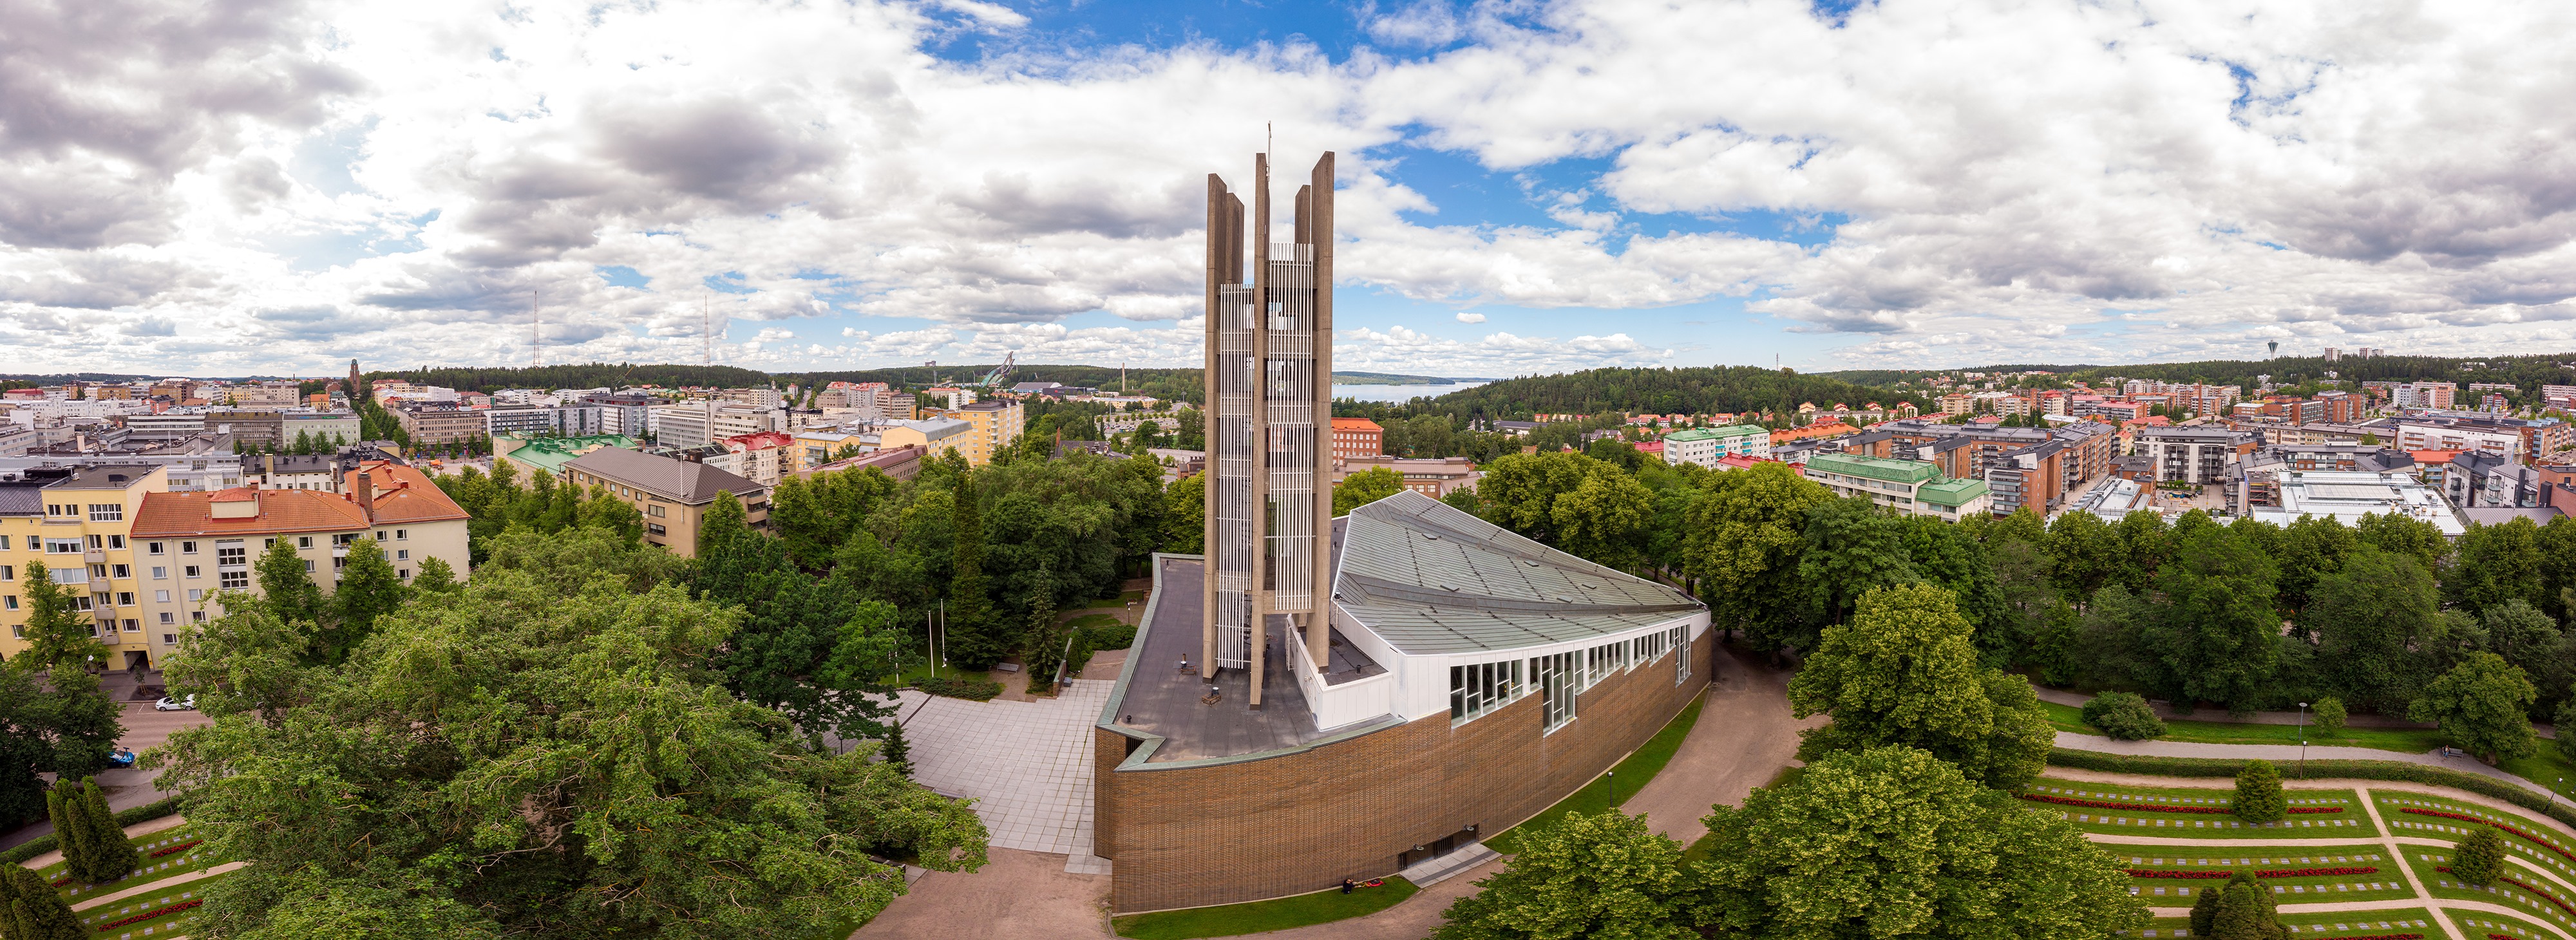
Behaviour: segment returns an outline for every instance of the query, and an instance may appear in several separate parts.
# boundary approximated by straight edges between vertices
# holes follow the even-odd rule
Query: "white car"
[[[164,697],[155,702],[154,707],[157,711],[195,710],[194,698],[193,694],[183,699]]]

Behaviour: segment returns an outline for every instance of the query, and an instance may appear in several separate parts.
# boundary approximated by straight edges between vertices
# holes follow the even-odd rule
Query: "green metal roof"
[[[1987,485],[1980,480],[1968,479],[1953,479],[1927,484],[1917,490],[1916,497],[1921,501],[1954,508],[1961,506],[1989,492]]]
[[[631,450],[637,449],[639,444],[634,438],[617,435],[601,435],[566,437],[527,437],[505,434],[496,437],[524,440],[524,444],[501,457],[519,465],[541,468],[553,474],[560,474],[565,466],[583,453],[603,447]]]
[[[1842,454],[1821,453],[1809,458],[1808,465],[1812,469],[1899,483],[1914,483],[1940,479],[1941,475],[1937,466],[1928,462],[1895,460]]]
[[[1693,428],[1671,433],[1664,438],[1668,442],[1681,441],[1685,442],[1712,439],[1719,436],[1714,430]]]
[[[1757,435],[1767,437],[1770,432],[1766,429],[1753,425],[1738,424],[1709,429],[1711,434],[1721,437],[1753,436]]]
[[[1335,600],[1346,613],[1401,652],[1416,655],[1501,650],[1578,640],[1669,622],[1705,609],[1684,593],[1551,549],[1419,494],[1407,490],[1353,510],[1345,522],[1334,586]]]

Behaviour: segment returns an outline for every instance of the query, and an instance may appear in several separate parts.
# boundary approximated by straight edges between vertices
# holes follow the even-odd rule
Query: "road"
[[[118,742],[139,754],[164,743],[174,731],[207,723],[208,719],[196,711],[157,712],[150,701],[126,702],[121,721],[128,731]],[[166,795],[151,784],[156,772],[137,768],[104,770],[94,777],[107,792],[110,808],[118,810],[128,809],[157,801]],[[12,847],[53,832],[50,822],[40,822],[0,836],[0,848]],[[43,777],[50,781],[53,775],[47,774]]]

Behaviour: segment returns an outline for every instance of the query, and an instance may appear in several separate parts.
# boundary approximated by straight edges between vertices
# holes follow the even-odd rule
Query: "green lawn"
[[[2472,900],[2508,906],[2532,916],[2560,924],[2563,928],[2576,926],[2576,918],[2570,918],[2563,909],[2534,893],[2501,881],[2484,887],[2472,887],[2437,870],[2450,862],[2448,852],[2417,846],[2402,846],[2407,854],[2406,863],[2412,867],[2434,898]],[[2504,875],[2527,884],[2545,886],[2561,901],[2569,901],[2568,892],[2528,868],[2508,859]]]
[[[2291,808],[2340,806],[2344,813],[2295,813],[2282,822],[2261,825],[2239,822],[2229,814],[2155,812],[2138,806],[2187,804],[2217,808],[2226,806],[2233,795],[2232,788],[2142,787],[2043,778],[2026,789],[2033,793],[2052,797],[2106,801],[2124,804],[2117,808],[2079,807],[2033,800],[2024,804],[2035,809],[2058,811],[2081,831],[2119,836],[2145,836],[2237,840],[2370,837],[2379,834],[2352,790],[2294,790],[2287,794]]]
[[[2542,940],[2558,936],[2557,932],[2542,927],[2534,922],[2482,911],[2462,909],[2450,909],[2445,912],[2461,927],[2464,935],[2475,938],[2496,934]]]
[[[927,664],[908,669],[895,680],[895,684],[899,687],[909,686],[920,680],[930,678],[933,672]],[[963,678],[990,681],[989,673],[982,671],[961,670],[948,667],[940,667],[937,671],[937,676],[944,679]]]
[[[2552,849],[2576,853],[2576,840],[2569,840],[2553,828],[2534,821],[2531,817],[2419,792],[2380,789],[2375,791],[2380,813],[2395,835],[2458,841],[2475,825],[2459,820],[2408,813],[2407,808],[2466,814],[2501,823],[2525,833],[2542,837],[2541,844],[2507,833],[2504,841],[2510,853],[2520,861],[2556,871],[2562,878],[2576,883],[2576,864]]]
[[[1184,940],[1274,931],[1364,916],[1396,905],[1420,890],[1402,877],[1389,877],[1380,888],[1360,888],[1345,896],[1337,889],[1263,901],[1125,916],[1112,919],[1118,935],[1139,940]]]
[[[92,886],[75,883],[57,889],[67,901],[73,903],[196,871],[215,864],[202,845],[180,852],[158,858],[149,857],[151,852],[193,840],[197,837],[191,824],[182,825],[127,839],[143,857],[138,862],[144,873],[109,884]],[[49,882],[63,878],[66,862],[58,861],[36,870],[39,876]]]
[[[127,898],[99,907],[77,911],[84,925],[109,923],[126,917],[162,909],[191,900],[202,900],[206,888],[214,882],[229,877],[232,872],[172,886],[162,891]],[[182,929],[205,915],[203,906],[114,929],[94,932],[97,936],[112,938],[130,935],[141,938],[146,927],[152,930],[152,937],[178,936],[186,932]]]
[[[2168,733],[2157,740],[2197,743],[2242,744],[2299,744],[2302,739],[2300,726],[2178,720],[2165,721]],[[2346,728],[2329,737],[2310,724],[2305,730],[2305,740],[2312,745],[2370,748],[2420,754],[2440,746],[2444,743],[2438,730]],[[2079,707],[2043,702],[2056,730],[2095,735],[2103,732],[2081,722]]]
[[[1122,622],[1115,616],[1108,614],[1085,614],[1067,621],[1067,626],[1076,629],[1092,627],[1100,627],[1117,626]]]
[[[1485,841],[1487,846],[1505,855],[1516,852],[1514,840],[1517,833],[1552,824],[1571,812],[1599,813],[1612,807],[1611,788],[1614,783],[1621,803],[1663,770],[1698,717],[1705,698],[1703,694],[1691,703],[1652,738],[1614,768],[1610,776],[1598,778],[1534,817]]]
[[[2290,936],[2296,937],[2324,932],[2336,935],[2359,935],[2403,931],[2440,937],[2439,928],[2430,922],[2431,912],[2423,908],[2308,914],[2283,912],[2277,917],[2279,923],[2299,929]],[[2173,929],[2190,927],[2188,918],[2158,918],[2146,925],[2163,936],[2173,936]],[[2282,903],[2299,903],[2284,899]]]
[[[1139,590],[1122,591],[1118,597],[1111,599],[1094,599],[1085,604],[1081,609],[1123,608],[1126,603],[1133,602],[1142,602],[1147,592]]]
[[[2241,869],[2259,872],[2332,867],[2375,868],[2379,871],[2353,874],[2267,877],[2265,883],[2286,889],[2279,899],[2282,904],[2400,900],[2417,897],[2397,865],[2379,845],[2313,846],[2183,846],[2101,844],[2127,867],[2162,871],[2231,872]],[[2151,906],[2180,906],[2190,904],[2199,890],[2223,884],[2220,879],[2134,878],[2132,882]]]

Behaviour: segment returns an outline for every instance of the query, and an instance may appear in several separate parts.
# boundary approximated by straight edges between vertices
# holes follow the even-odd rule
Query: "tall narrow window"
[[[1673,628],[1670,632],[1671,642],[1679,654],[1676,659],[1676,685],[1682,684],[1692,677],[1692,657],[1687,625]]]

